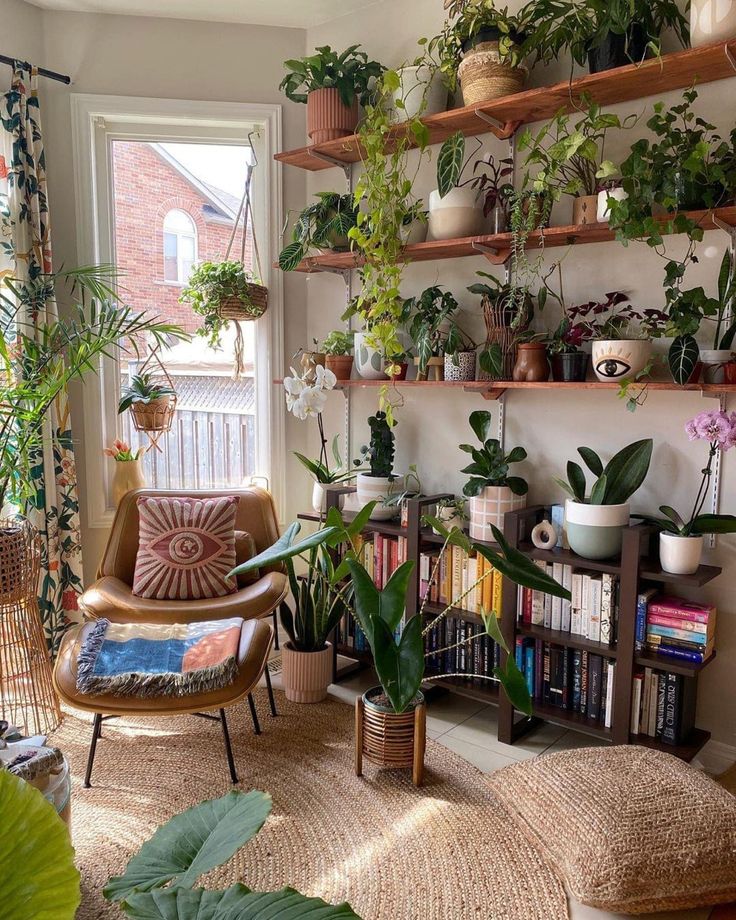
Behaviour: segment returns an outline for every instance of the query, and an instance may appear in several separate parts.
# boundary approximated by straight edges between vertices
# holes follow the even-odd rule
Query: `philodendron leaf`
[[[532,716],[532,703],[525,677],[519,669],[512,655],[508,655],[505,668],[498,666],[494,667],[494,675],[499,681],[513,707],[528,716]]]
[[[162,887],[173,880],[178,887],[192,887],[200,875],[225,863],[249,840],[258,832],[265,822],[271,809],[271,796],[255,789],[247,793],[233,791],[220,798],[203,802],[177,815],[160,827],[129,862],[123,876],[111,878],[102,893],[110,901],[127,900],[135,888],[144,891]]]
[[[671,344],[668,354],[668,362],[670,371],[675,382],[683,386],[688,382],[694,371],[699,358],[699,347],[693,335],[677,336]]]
[[[440,535],[446,540],[448,545],[455,545],[460,547],[469,555],[472,549],[471,541],[464,531],[456,527],[450,531],[446,527],[444,523],[434,516],[430,515],[423,515],[422,522],[432,527]]]
[[[504,651],[508,653],[509,649],[501,631],[498,618],[495,611],[489,613],[482,607],[480,614],[483,621],[485,630],[488,636],[501,647]]]
[[[329,541],[339,530],[334,527],[326,527],[310,535],[297,544],[293,544],[293,540],[302,527],[298,522],[293,522],[278,541],[266,550],[234,568],[229,574],[231,576],[250,572],[263,566],[270,566],[294,557],[304,552]]]
[[[415,614],[405,625],[398,644],[395,640],[394,633],[383,620],[375,620],[374,625],[374,640],[373,649],[375,666],[380,682],[396,713],[404,712],[413,700],[421,685],[425,671],[424,643],[422,632],[422,618]]]
[[[35,787],[0,767],[0,819],[2,826],[0,833],[0,877],[2,881],[2,891],[0,895],[0,919],[31,918],[38,920],[74,920],[80,901],[80,876],[74,864],[74,853],[67,828],[57,814],[55,809]]]
[[[437,180],[440,197],[445,197],[456,185],[462,171],[465,149],[465,139],[463,133],[458,131],[444,142],[440,150],[437,162]]]
[[[516,584],[566,599],[571,599],[571,593],[545,572],[524,554],[510,545],[500,530],[492,524],[491,529],[493,537],[501,549],[501,554],[495,552],[482,544],[474,543],[473,548],[482,555],[497,569]]]
[[[291,888],[284,888],[278,891],[265,893],[253,892],[240,883],[224,891],[192,890],[177,888],[131,894],[121,906],[125,914],[135,920],[297,920],[361,920],[347,903],[331,905],[318,898],[307,897]]]

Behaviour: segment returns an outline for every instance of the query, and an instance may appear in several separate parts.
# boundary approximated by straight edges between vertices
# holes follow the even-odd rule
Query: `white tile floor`
[[[497,741],[497,708],[449,692],[432,699],[428,702],[427,735],[465,759],[483,772],[489,773],[516,762],[528,759],[542,753],[605,743],[592,737],[550,724],[543,725],[512,746]],[[375,673],[367,668],[330,687],[329,694],[352,705],[357,695],[377,684]],[[281,687],[280,674],[273,674],[274,687]]]

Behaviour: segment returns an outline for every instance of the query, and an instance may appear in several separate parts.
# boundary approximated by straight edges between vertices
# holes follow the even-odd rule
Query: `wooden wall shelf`
[[[430,144],[440,143],[458,130],[467,136],[477,136],[492,132],[501,138],[508,138],[522,125],[552,118],[561,108],[568,112],[578,108],[583,94],[587,94],[600,104],[607,105],[639,99],[690,86],[696,81],[698,85],[736,76],[736,68],[733,63],[736,52],[736,39],[693,49],[684,50],[646,61],[639,65],[630,65],[543,87],[528,90],[475,106],[468,106],[429,116],[423,120],[429,131]],[[312,171],[328,169],[336,165],[356,163],[362,158],[357,136],[346,138],[276,154],[274,159],[285,164]],[[399,124],[394,131],[397,136],[405,134],[406,128]]]
[[[493,264],[502,264],[509,258],[512,242],[512,233],[506,233],[414,244],[405,247],[400,262],[419,262],[443,260],[476,256],[484,256]],[[527,249],[530,253],[537,247],[552,248],[574,245],[609,242],[615,240],[615,234],[606,223],[589,224],[547,228],[529,233]],[[304,273],[328,272],[333,273],[345,272],[360,267],[364,260],[356,252],[338,252],[309,257],[302,261],[295,270]],[[736,225],[736,206],[715,209],[686,212],[687,216],[702,226],[705,231],[717,229],[714,217],[731,226]],[[661,219],[662,224],[671,219],[671,217]]]

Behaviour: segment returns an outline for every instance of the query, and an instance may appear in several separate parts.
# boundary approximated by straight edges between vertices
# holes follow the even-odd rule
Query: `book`
[[[532,592],[531,615],[531,621],[532,625],[544,626],[544,618],[545,606],[544,601],[545,595],[542,591],[534,589]],[[546,571],[546,563],[540,560],[535,560],[535,564]]]
[[[562,646],[550,645],[550,666],[549,695],[548,702],[552,705],[562,708],[566,708],[565,692],[567,671],[566,662],[567,658],[566,653],[567,650]]]
[[[654,730],[653,733],[655,737],[661,738],[666,717],[666,675],[660,672],[656,672],[656,681],[657,693]]]
[[[590,596],[590,585],[591,575],[587,573],[583,573],[582,578],[581,605],[581,635],[586,638],[590,638],[590,614],[589,610]]]
[[[694,727],[696,695],[696,685],[694,679],[668,672],[662,674],[663,682],[665,686],[664,695],[664,708],[661,738],[662,742],[671,745],[679,745],[686,741]]]
[[[600,641],[611,646],[614,642],[614,616],[615,594],[616,577],[608,572],[601,575],[601,600],[600,623]]]
[[[665,627],[683,632],[706,636],[713,632],[713,626],[709,623],[705,623],[683,619],[672,618],[651,613],[647,619],[648,624],[655,626]]]
[[[586,650],[581,651],[581,683],[580,706],[579,712],[583,714],[587,713],[588,694],[589,661],[590,655]]]
[[[571,617],[570,632],[575,635],[583,635],[582,626],[582,603],[583,577],[582,573],[573,571],[571,582]]]
[[[644,679],[644,672],[638,672],[633,675],[632,690],[632,698],[631,711],[630,730],[631,734],[636,735],[640,734],[640,722],[642,715],[642,694]]]
[[[534,665],[534,655],[535,653],[533,641],[526,640],[524,647],[524,674],[529,694],[533,697],[535,688]]]
[[[587,620],[588,624],[587,637],[592,641],[601,642],[601,621],[602,599],[602,576],[590,576],[588,582],[588,616]]]
[[[605,708],[605,715],[604,726],[610,729],[612,726],[613,702],[615,675],[615,663],[610,659],[607,663],[607,668],[606,672],[607,676],[606,685]]]
[[[641,651],[644,647],[646,639],[646,628],[648,609],[651,599],[657,595],[657,589],[650,589],[639,594],[637,600],[637,604],[635,626],[635,647],[636,651]]]
[[[580,650],[574,649],[573,654],[572,681],[572,692],[571,707],[575,712],[580,712],[581,696],[582,668],[582,654]]]
[[[650,622],[647,627],[647,636],[648,640],[652,636],[659,636],[664,638],[662,639],[676,638],[696,645],[705,646],[710,643],[711,636],[707,633],[702,633],[691,630],[676,628],[654,624]]]
[[[603,660],[601,656],[596,654],[589,654],[588,673],[588,686],[587,717],[593,720],[598,720],[600,715],[601,707],[601,696],[603,665]]]
[[[647,646],[648,650],[653,652],[658,655],[665,656],[693,663],[701,663],[707,659],[712,653],[712,649],[700,651],[691,650],[666,643],[657,645]]]
[[[704,605],[689,601],[682,598],[670,596],[659,596],[650,606],[650,612],[656,615],[679,619],[685,619],[703,623],[709,623],[711,619],[716,620],[716,608],[711,605]]]
[[[503,575],[497,570],[493,568],[492,583],[490,587],[491,595],[491,600],[489,609],[493,609],[500,620],[502,615],[503,593]]]
[[[560,627],[563,632],[571,632],[571,600],[567,599],[562,599],[561,604],[561,625]],[[562,570],[562,586],[570,592],[572,588],[572,577],[573,573],[572,566],[568,565],[563,565]]]
[[[562,597],[551,596],[551,603],[550,626],[552,630],[560,631],[562,628]],[[562,563],[552,563],[552,576],[558,583],[562,584],[563,578],[563,567]]]

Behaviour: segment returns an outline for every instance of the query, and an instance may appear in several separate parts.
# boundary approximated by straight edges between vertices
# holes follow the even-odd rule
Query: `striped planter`
[[[307,98],[307,133],[313,144],[319,144],[351,135],[355,132],[359,117],[359,110],[357,97],[351,107],[346,107],[340,98],[337,88],[324,88],[311,91]]]
[[[526,505],[526,496],[516,496],[507,485],[500,487],[488,486],[478,496],[469,498],[469,512],[470,518],[469,533],[470,539],[493,541],[491,524],[503,531],[504,515],[508,512],[523,509]]]
[[[303,652],[295,650],[289,641],[282,648],[282,684],[287,700],[299,703],[316,703],[325,699],[332,677],[332,645],[328,642],[322,651],[312,652]]]
[[[412,768],[412,779],[415,786],[419,786],[423,783],[424,761],[426,742],[426,703],[421,691],[405,712],[396,714],[384,697],[382,688],[378,687],[367,691],[356,702],[355,772],[358,777],[362,775],[363,760],[367,760],[380,766],[391,769]]]

